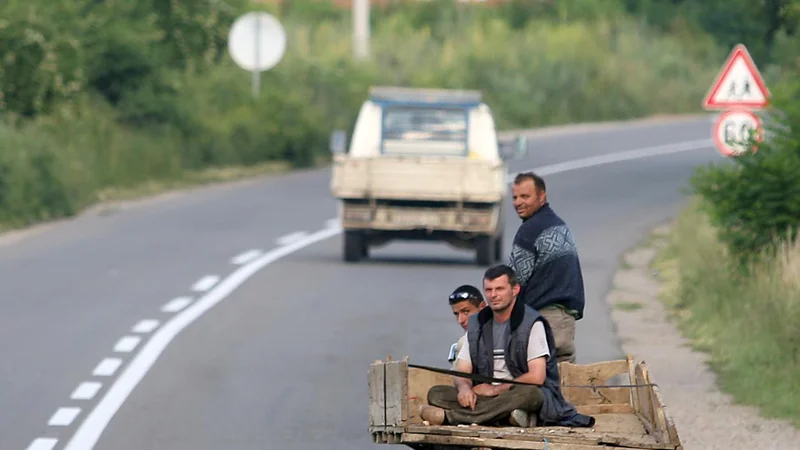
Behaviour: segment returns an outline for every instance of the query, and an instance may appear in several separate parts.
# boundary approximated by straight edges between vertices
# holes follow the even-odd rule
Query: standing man
[[[552,333],[550,327],[535,310],[517,300],[520,289],[515,273],[506,264],[490,267],[484,274],[484,289],[488,306],[468,319],[467,341],[458,354],[456,365],[456,371],[494,378],[495,382],[474,385],[470,378],[454,377],[454,385],[437,385],[430,388],[427,394],[427,404],[420,406],[420,417],[434,425],[480,424],[485,425],[505,422],[515,426],[529,427],[536,422],[544,426],[591,427],[595,422],[594,418],[581,414],[562,396]],[[521,384],[508,384],[512,380]]]
[[[486,306],[484,299],[479,289],[471,285],[462,285],[455,289],[449,297],[449,303],[453,313],[462,329],[466,332],[468,320],[470,316],[478,312]],[[466,341],[466,336],[464,335],[456,343],[451,346],[450,353],[448,361],[453,364],[457,356]]]
[[[564,361],[575,363],[575,322],[583,317],[585,301],[583,278],[575,240],[571,230],[561,218],[553,211],[548,203],[545,182],[541,177],[532,172],[525,172],[517,175],[513,181],[512,190],[514,208],[522,222],[514,238],[509,264],[516,272],[522,287],[520,297],[524,303],[538,311],[549,323],[555,336],[556,356],[559,362]]]

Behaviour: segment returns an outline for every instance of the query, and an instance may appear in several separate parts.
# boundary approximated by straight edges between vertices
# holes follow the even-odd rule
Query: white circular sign
[[[284,28],[274,16],[261,12],[251,12],[241,16],[236,20],[231,28],[228,38],[228,49],[232,58],[237,65],[246,70],[259,72],[269,70],[278,64],[284,55],[286,48],[286,36]]]
[[[725,156],[736,156],[748,151],[756,151],[755,146],[748,148],[747,143],[755,133],[755,141],[759,142],[763,139],[762,124],[758,116],[752,112],[743,110],[741,111],[727,111],[719,116],[714,127],[714,141],[718,150]]]

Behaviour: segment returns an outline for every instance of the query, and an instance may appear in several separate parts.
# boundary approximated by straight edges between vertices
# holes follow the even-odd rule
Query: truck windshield
[[[392,106],[385,109],[383,121],[383,153],[416,153],[462,155],[466,154],[467,118],[467,112],[463,109],[445,109],[407,106]]]

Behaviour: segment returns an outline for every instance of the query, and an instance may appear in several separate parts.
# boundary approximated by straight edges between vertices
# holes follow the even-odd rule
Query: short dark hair
[[[508,277],[509,283],[513,286],[519,283],[516,274],[513,269],[509,266],[504,264],[499,264],[491,267],[486,270],[484,274],[484,280],[493,280],[505,275]]]
[[[449,297],[449,304],[454,305],[463,301],[467,300],[474,306],[478,307],[484,299],[480,290],[474,286],[465,284],[465,285],[460,286],[453,291]]]
[[[528,179],[532,180],[537,189],[542,192],[546,192],[546,185],[544,179],[540,176],[531,171],[518,173],[515,177],[513,183],[517,185]]]

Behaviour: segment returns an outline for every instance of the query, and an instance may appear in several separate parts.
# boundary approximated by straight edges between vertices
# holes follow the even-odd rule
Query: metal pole
[[[256,29],[255,36],[254,51],[255,49],[255,67],[252,73],[252,93],[254,98],[258,100],[260,89],[260,51],[261,31],[260,29],[261,21],[259,17],[256,21],[255,28]]]
[[[356,59],[364,59],[368,58],[370,51],[370,0],[353,0],[352,5],[353,33],[353,37],[354,51]]]

